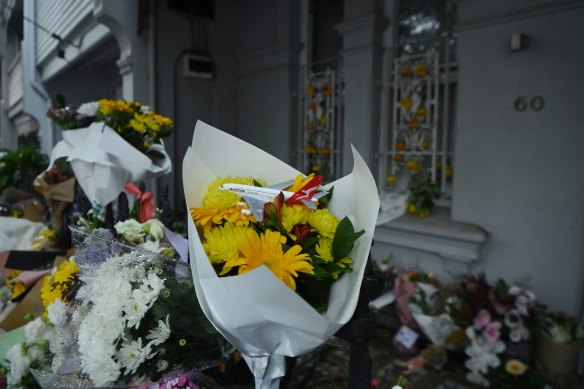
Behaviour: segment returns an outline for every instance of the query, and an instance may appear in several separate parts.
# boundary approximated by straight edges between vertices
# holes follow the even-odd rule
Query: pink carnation
[[[498,340],[500,336],[501,323],[499,322],[492,322],[487,325],[487,326],[484,332],[485,337],[486,337],[489,342],[494,342]]]
[[[477,315],[474,319],[474,327],[479,330],[486,327],[491,321],[491,317],[489,312],[487,310],[483,309]]]

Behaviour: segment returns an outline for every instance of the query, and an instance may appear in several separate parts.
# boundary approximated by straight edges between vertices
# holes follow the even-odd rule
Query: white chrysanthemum
[[[32,343],[38,340],[46,339],[49,334],[50,326],[44,321],[42,317],[37,317],[37,318],[29,322],[25,326],[25,337],[28,343]]]
[[[140,288],[150,299],[149,305],[153,304],[156,299],[160,293],[160,292],[164,286],[164,280],[159,277],[153,273],[149,273],[147,277],[143,282]]]
[[[10,363],[10,370],[7,377],[7,384],[11,387],[18,387],[21,383],[23,377],[28,374],[29,369],[31,362],[29,358],[24,350],[23,344],[18,344],[11,347],[6,353],[6,358]]]
[[[91,102],[83,103],[77,110],[78,113],[83,115],[90,116],[94,116],[96,115],[99,108],[99,102],[93,101],[95,102]]]
[[[57,326],[61,326],[66,322],[67,318],[67,313],[66,304],[62,300],[58,298],[52,303],[47,307],[47,311],[49,320],[53,325]]]
[[[134,290],[132,294],[133,298],[129,299],[124,306],[124,319],[127,320],[127,327],[130,328],[135,327],[136,329],[139,327],[140,321],[144,316],[147,311],[150,307],[146,303],[147,299],[143,298],[144,294],[141,290]]]
[[[158,240],[162,239],[164,235],[164,226],[162,222],[159,221],[161,220],[155,219],[151,219],[145,222],[145,224],[147,224],[149,229],[149,233],[153,239]]]
[[[130,242],[138,243],[143,239],[146,234],[144,230],[144,226],[136,220],[132,219],[128,219],[128,220],[116,223],[114,227],[117,233],[123,235],[124,239]]]
[[[121,336],[124,327],[121,318],[117,317],[108,317],[94,310],[89,313],[83,321],[79,329],[78,342],[81,359],[81,365],[83,372],[87,373],[96,386],[106,386],[117,379],[120,374],[120,365],[113,358],[115,351],[115,344]]]
[[[129,343],[123,343],[121,349],[116,354],[117,359],[123,368],[125,368],[125,374],[134,374],[139,366],[147,359],[152,358],[157,352],[152,353],[151,347],[150,343],[143,347],[141,338],[138,339]]]
[[[164,343],[170,336],[171,330],[169,324],[169,315],[167,315],[165,321],[161,320],[158,321],[158,326],[155,328],[150,330],[149,334],[146,337],[146,339],[151,340],[152,345],[158,345]]]

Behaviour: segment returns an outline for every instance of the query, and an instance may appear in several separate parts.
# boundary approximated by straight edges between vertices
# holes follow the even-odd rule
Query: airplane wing
[[[253,197],[248,195],[242,194],[241,196],[248,205],[252,213],[255,217],[258,222],[261,222],[263,219],[263,213],[264,205],[266,202],[266,200]]]

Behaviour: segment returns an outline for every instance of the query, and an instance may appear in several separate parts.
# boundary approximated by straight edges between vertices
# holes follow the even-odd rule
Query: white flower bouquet
[[[74,259],[66,261],[44,280],[41,297],[46,308],[45,314],[28,323],[25,329],[26,342],[12,347],[7,354],[8,384],[15,387],[31,380],[27,372],[31,369],[35,378],[42,388],[80,387],[123,387],[146,384],[159,388],[154,383],[176,378],[186,373],[205,369],[218,364],[224,354],[222,341],[200,310],[194,295],[194,288],[188,267],[185,263],[168,259],[147,250],[112,241],[111,234],[87,236],[78,240],[92,245],[77,251],[83,257],[78,267]],[[78,228],[73,234],[83,233]]]
[[[147,179],[170,173],[172,168],[170,159],[164,148],[161,138],[168,136],[172,133],[172,120],[150,111],[149,108],[135,102],[116,101],[103,99],[97,102],[83,104],[77,111],[68,106],[50,109],[48,115],[67,130],[62,132],[63,138],[52,150],[50,168],[58,158],[66,157],[70,163],[77,179],[90,201],[104,205],[114,200],[128,183]],[[77,114],[90,118],[88,127],[74,128],[81,122],[76,119]]]
[[[352,271],[344,273],[331,287],[326,312],[320,313],[294,291],[295,283],[281,275],[277,276],[264,265],[241,271],[242,262],[235,257],[223,259],[227,267],[240,265],[239,274],[220,278],[212,264],[204,246],[204,229],[198,230],[192,218],[189,218],[189,246],[193,279],[200,305],[206,316],[220,333],[242,352],[256,379],[256,388],[277,387],[280,379],[285,373],[285,356],[297,356],[316,348],[332,336],[351,318],[357,303],[361,282],[370,248],[379,207],[379,198],[374,180],[362,157],[353,148],[354,166],[352,174],[323,187],[326,192],[334,186],[334,195],[328,204],[328,211],[340,219],[347,217],[356,231],[364,230],[364,235],[352,243],[347,257],[351,258]],[[257,177],[270,186],[296,177],[301,173],[281,161],[251,145],[199,121],[195,128],[192,145],[188,150],[183,161],[183,181],[188,209],[200,208],[210,183],[222,177]],[[260,245],[268,245],[267,241],[285,241],[280,235],[266,231],[255,240],[256,232],[245,233]],[[319,264],[304,258],[295,262],[299,266],[297,272],[308,272]],[[275,253],[282,257],[282,250],[287,250],[283,257],[298,256],[299,249],[283,245]],[[250,243],[240,257],[252,255],[254,245]],[[263,208],[269,211],[269,200]]]

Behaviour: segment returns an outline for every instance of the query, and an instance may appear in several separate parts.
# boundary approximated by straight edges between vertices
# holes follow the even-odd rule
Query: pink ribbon
[[[137,200],[140,201],[139,212],[139,220],[141,224],[153,218],[155,211],[155,207],[153,199],[153,193],[145,191],[141,192],[139,188],[133,183],[129,183],[125,185],[124,190],[129,193],[136,195]]]

